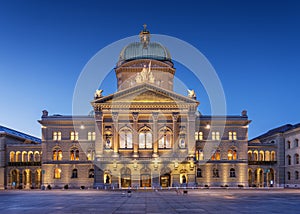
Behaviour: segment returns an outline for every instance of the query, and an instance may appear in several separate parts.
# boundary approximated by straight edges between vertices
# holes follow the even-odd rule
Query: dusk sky
[[[0,124],[35,136],[40,137],[41,128],[38,122],[44,109],[48,110],[50,115],[55,114],[71,115],[73,93],[76,82],[85,65],[99,50],[116,41],[139,33],[145,22],[151,33],[169,35],[188,42],[202,52],[214,67],[222,83],[226,97],[228,115],[239,115],[245,108],[252,123],[249,127],[249,140],[273,128],[289,123],[294,124],[300,122],[300,98],[300,3],[296,1],[185,1],[73,1],[54,0],[46,1],[0,0],[0,51],[1,93]],[[189,88],[195,88],[197,97],[200,102],[199,111],[204,115],[210,113],[209,102],[205,93],[200,86],[192,85],[192,77],[185,75],[185,67],[175,63],[177,70],[176,76],[185,81]],[[116,91],[116,85],[110,81],[103,85],[105,94]],[[113,72],[109,80],[114,78]]]

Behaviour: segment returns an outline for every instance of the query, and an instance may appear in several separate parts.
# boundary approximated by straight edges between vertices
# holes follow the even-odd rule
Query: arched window
[[[34,156],[32,151],[29,151],[28,154],[28,162],[33,162],[34,160]]]
[[[40,160],[40,155],[38,151],[35,151],[34,154],[34,160],[35,162],[39,162]]]
[[[88,150],[87,155],[87,160],[90,161],[94,160],[94,154],[95,154],[94,150]]]
[[[105,173],[104,176],[104,183],[106,184],[110,184],[111,182],[111,175],[109,173]]]
[[[94,178],[94,169],[89,169],[88,177],[90,178]]]
[[[78,170],[77,169],[73,169],[72,172],[72,177],[70,178],[78,178]]]
[[[236,169],[232,168],[230,170],[230,177],[236,177],[235,170]]]
[[[197,177],[202,177],[202,170],[199,168],[197,168]]]
[[[61,161],[63,157],[62,150],[59,148],[54,148],[52,154],[52,159],[55,161]]]
[[[270,161],[270,152],[269,151],[265,151],[265,161]]]
[[[27,162],[28,158],[27,157],[27,153],[28,152],[24,151],[22,153],[22,162]]]
[[[10,162],[15,162],[15,153],[16,152],[12,151],[10,153]]]
[[[61,169],[59,168],[55,168],[54,171],[54,179],[60,179],[61,177]]]
[[[299,146],[299,141],[300,140],[296,139],[294,141],[294,146],[295,148]]]
[[[299,164],[299,154],[296,153],[294,156],[294,164]]]
[[[289,154],[287,157],[287,161],[288,165],[291,165],[291,156]]]
[[[107,130],[106,132],[105,130],[104,136],[105,148],[107,149],[111,149],[112,147],[112,139],[113,135],[111,131],[112,130]]]
[[[16,162],[21,162],[21,153],[22,152],[18,151],[16,153]]]
[[[252,161],[252,151],[250,149],[248,152],[248,161]]]
[[[290,180],[291,178],[291,173],[289,172],[287,172],[287,180]]]
[[[120,137],[120,141],[119,144],[120,148],[127,148],[131,149],[133,148],[132,137],[132,132],[129,128],[125,127],[126,128],[122,128],[119,133]]]
[[[215,168],[213,170],[213,176],[214,178],[218,178],[219,176],[219,170]]]
[[[79,160],[79,150],[77,148],[73,148],[72,150],[71,148],[70,155],[70,160]]]
[[[141,129],[139,133],[139,148],[144,149],[148,149],[152,148],[152,134],[149,128],[145,127]]]
[[[289,141],[287,141],[287,149],[290,149],[291,147],[291,142]]]
[[[258,161],[258,151],[256,149],[254,152],[254,161]]]
[[[220,151],[218,148],[213,155],[212,154],[211,160],[220,160],[220,155],[221,157],[220,152]]]
[[[170,129],[166,127],[165,127],[161,129],[160,128],[159,135],[159,139],[158,144],[159,148],[171,148],[172,146],[172,133]]]
[[[232,149],[228,150],[228,160],[237,160],[237,151],[235,149]]]
[[[299,171],[295,171],[295,180],[298,180],[299,178]]]
[[[264,161],[264,151],[261,150],[259,153],[259,161]]]
[[[199,151],[198,149],[197,156],[197,160],[204,160],[204,154],[202,149],[200,149]]]
[[[271,161],[275,161],[276,159],[275,153],[276,155],[275,151],[271,151]]]

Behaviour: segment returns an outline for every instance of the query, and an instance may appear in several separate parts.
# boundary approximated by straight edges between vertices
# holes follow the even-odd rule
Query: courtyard
[[[299,204],[300,198],[300,190],[294,189],[246,189],[242,190],[238,189],[234,190],[230,189],[203,189],[199,190],[188,190],[188,194],[178,193],[174,190],[158,191],[133,191],[129,196],[127,191],[71,190],[48,190],[44,191],[36,190],[28,190],[0,191],[0,213],[96,213],[300,213],[300,208]]]

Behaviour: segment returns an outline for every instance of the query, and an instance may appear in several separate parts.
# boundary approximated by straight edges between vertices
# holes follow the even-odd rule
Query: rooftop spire
[[[150,33],[147,29],[147,25],[145,24],[143,25],[144,29],[140,32],[139,36],[140,38],[140,42],[143,43],[143,48],[147,48],[148,45],[150,41]]]

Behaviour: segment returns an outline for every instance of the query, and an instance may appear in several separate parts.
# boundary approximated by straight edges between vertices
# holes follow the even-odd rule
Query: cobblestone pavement
[[[118,191],[112,192],[108,191],[86,190],[66,190],[28,191],[22,190],[6,191],[0,191],[0,213],[91,213],[166,213],[246,213],[300,213],[300,190],[285,189],[277,190],[225,190],[227,189],[213,190],[188,190],[188,194],[177,194],[174,190],[166,191],[139,191],[137,192],[133,191],[131,195],[127,195],[127,191]]]

